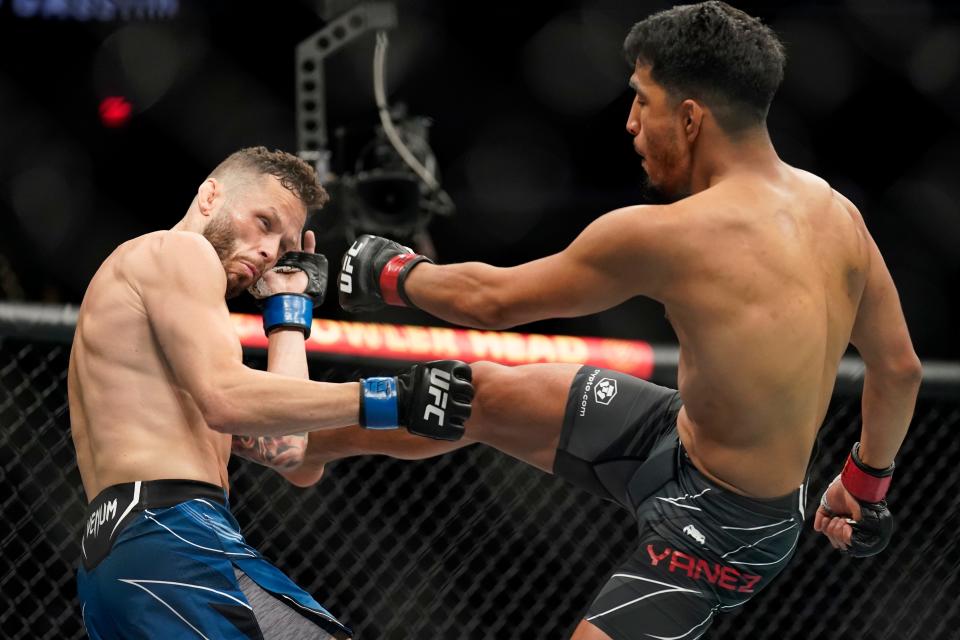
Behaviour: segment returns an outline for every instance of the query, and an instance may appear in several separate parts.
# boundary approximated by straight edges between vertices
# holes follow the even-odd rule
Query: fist
[[[822,496],[821,501],[814,518],[814,530],[824,534],[835,549],[846,551],[850,545],[852,534],[852,524],[861,516],[859,503],[845,490],[838,475],[827,488]]]
[[[328,264],[325,256],[315,253],[316,243],[314,233],[310,230],[305,234],[303,251],[294,251],[284,254],[270,270],[266,271],[258,281],[248,289],[249,293],[259,300],[280,293],[303,293],[313,298],[316,305],[322,304],[326,290],[328,275]]]
[[[838,476],[828,487],[821,499],[821,503],[815,515],[814,529],[824,534],[835,548],[846,552],[855,557],[867,557],[875,555],[884,550],[892,537],[893,529],[893,518],[885,500],[874,502],[861,501],[853,497],[846,489]]]
[[[339,302],[344,310],[351,312],[376,311],[387,305],[412,306],[404,291],[404,283],[410,272],[418,264],[424,261],[431,262],[427,257],[415,253],[409,248],[386,238],[370,235],[361,235],[344,255],[338,280]]]
[[[413,434],[441,440],[459,440],[464,434],[464,424],[471,414],[474,391],[472,384],[472,371],[466,363],[454,360],[447,360],[415,365],[408,371],[398,376],[400,422]]]

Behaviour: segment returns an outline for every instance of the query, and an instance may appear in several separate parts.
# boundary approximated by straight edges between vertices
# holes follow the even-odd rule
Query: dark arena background
[[[66,406],[66,369],[76,308],[98,264],[123,240],[176,223],[211,167],[236,148],[258,144],[299,152],[322,170],[334,201],[311,219],[323,252],[335,263],[357,232],[396,236],[444,262],[476,260],[507,266],[560,250],[599,213],[642,201],[638,162],[623,127],[632,95],[620,47],[630,24],[672,3],[589,0],[578,2],[308,2],[0,0],[0,487],[0,638],[84,638],[75,585],[84,498],[74,458]],[[888,499],[898,524],[891,547],[875,558],[856,560],[836,552],[810,526],[816,502],[859,432],[861,367],[853,350],[845,361],[821,438],[806,505],[808,524],[794,559],[782,577],[739,611],[720,618],[705,639],[947,639],[960,637],[960,602],[957,497],[960,492],[960,303],[960,12],[956,4],[909,0],[850,0],[843,2],[733,3],[770,23],[788,46],[786,79],[769,115],[770,135],[785,161],[821,175],[860,207],[897,284],[926,378]],[[605,575],[629,552],[636,532],[633,519],[613,506],[478,445],[441,458],[412,463],[365,456],[336,462],[316,487],[295,490],[270,471],[239,460],[231,463],[232,506],[250,541],[355,630],[357,639],[567,638]],[[625,365],[663,384],[675,384],[676,340],[658,304],[637,298],[603,314],[521,326],[515,334],[454,335],[472,345],[464,353],[512,364],[553,359]],[[321,330],[310,351],[311,378],[336,382],[388,371],[431,354],[429,336],[453,336],[449,326],[411,309],[347,317],[330,298],[316,314]],[[383,63],[390,118],[418,161],[435,170],[442,189],[428,197],[393,151],[380,123],[374,97],[376,29],[390,36]],[[245,337],[245,361],[263,369],[262,334]],[[247,298],[230,302],[240,329],[257,309]]]

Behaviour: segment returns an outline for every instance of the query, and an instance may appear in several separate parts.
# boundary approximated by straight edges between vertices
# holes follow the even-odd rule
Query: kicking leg
[[[324,472],[325,464],[339,459],[363,455],[383,455],[406,460],[416,460],[436,456],[456,450],[474,442],[466,436],[458,441],[437,440],[411,434],[404,429],[386,430],[372,430],[356,425],[342,428],[326,429],[310,432],[309,439],[303,462],[295,469],[278,471],[292,484],[303,487],[314,484],[320,480]]]
[[[607,634],[584,618],[576,628],[570,640],[612,640]]]
[[[546,472],[552,473],[571,385],[582,365],[574,364],[536,364],[510,367],[488,362],[471,363],[476,391],[471,418],[466,424],[466,435],[473,441],[484,443]]]
[[[308,487],[321,479],[326,462],[361,455],[385,455],[400,459],[417,460],[444,454],[476,442],[484,443],[547,472],[552,472],[555,454],[563,424],[564,414],[571,383],[580,366],[575,364],[539,364],[510,367],[487,362],[478,362],[471,365],[476,392],[471,419],[466,424],[465,438],[455,442],[436,440],[413,435],[402,429],[385,431],[364,429],[358,426],[310,432],[308,446],[303,463],[295,469],[281,472],[292,484]]]

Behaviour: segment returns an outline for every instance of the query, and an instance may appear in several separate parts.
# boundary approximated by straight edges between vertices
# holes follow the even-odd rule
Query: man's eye
[[[269,230],[270,228],[270,221],[265,217],[261,216],[258,218],[264,230]]]

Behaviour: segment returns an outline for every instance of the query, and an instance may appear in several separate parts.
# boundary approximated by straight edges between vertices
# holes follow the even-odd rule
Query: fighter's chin
[[[227,288],[225,294],[225,299],[229,300],[235,298],[244,292],[247,288],[244,279],[240,278],[233,274],[228,274],[227,279]]]
[[[642,179],[641,183],[644,199],[651,204],[669,204],[683,198],[685,196],[677,190],[674,190],[665,185],[654,180],[644,171],[642,175]]]

